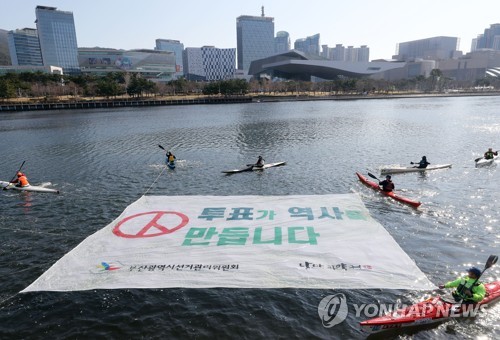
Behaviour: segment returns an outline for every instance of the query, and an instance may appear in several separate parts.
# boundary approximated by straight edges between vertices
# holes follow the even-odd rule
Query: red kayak
[[[371,188],[378,191],[382,194],[392,198],[393,199],[397,201],[402,203],[407,204],[415,208],[418,208],[421,204],[421,202],[411,200],[407,198],[398,195],[393,192],[386,192],[381,189],[378,184],[372,181],[371,181],[359,173],[355,172],[361,182]]]
[[[391,330],[421,325],[425,325],[445,321],[452,318],[469,317],[474,316],[482,309],[487,308],[488,305],[500,299],[500,281],[493,282],[484,284],[487,292],[486,296],[480,303],[463,305],[447,301],[439,296],[430,298],[426,300],[413,305],[382,316],[371,319],[360,323],[361,330],[368,333],[376,333],[387,330]]]

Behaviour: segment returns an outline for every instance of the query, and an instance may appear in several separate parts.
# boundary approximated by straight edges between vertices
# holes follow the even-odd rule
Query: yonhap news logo
[[[346,319],[348,312],[347,300],[344,294],[339,293],[334,295],[329,295],[321,300],[318,306],[318,313],[324,327],[329,328],[341,323]]]
[[[395,304],[377,304],[373,303],[351,304],[352,311],[356,318],[360,318],[364,319],[380,317],[391,314],[395,317],[402,318],[415,318],[414,324],[423,324],[428,323],[435,319],[441,319],[463,317],[473,317],[490,306],[487,304],[464,304],[443,302],[444,300],[439,297],[433,297],[416,304],[410,305],[401,304],[399,298]],[[318,314],[324,327],[330,328],[343,322],[347,317],[349,310],[346,296],[341,293],[333,295],[328,295],[321,300],[318,305]]]

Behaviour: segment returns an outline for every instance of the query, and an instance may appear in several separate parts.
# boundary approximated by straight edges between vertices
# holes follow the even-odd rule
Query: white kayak
[[[480,167],[487,166],[494,164],[496,160],[497,160],[499,156],[495,156],[491,159],[485,159],[484,157],[480,159],[476,162],[476,167]]]
[[[51,193],[55,193],[59,194],[59,190],[48,188],[47,188],[40,186],[36,186],[30,185],[23,187],[18,187],[14,184],[9,182],[4,181],[0,181],[0,185],[3,189],[8,190],[28,191],[35,192]]]
[[[432,170],[442,169],[447,168],[451,168],[453,164],[439,164],[435,165],[429,165],[425,168],[412,167],[396,166],[385,167],[380,170],[380,171],[382,175],[389,174],[401,173],[414,172],[418,172]]]
[[[250,171],[257,171],[262,170],[273,167],[285,165],[287,163],[285,162],[278,162],[274,163],[271,163],[263,165],[264,166],[247,165],[247,167],[242,169],[238,169],[232,170],[222,171],[222,173],[230,174],[243,172]]]

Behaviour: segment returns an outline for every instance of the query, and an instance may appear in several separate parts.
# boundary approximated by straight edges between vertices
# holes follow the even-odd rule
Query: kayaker
[[[416,168],[426,168],[430,163],[427,161],[426,156],[422,156],[422,159],[417,163],[411,162],[411,164],[418,164],[418,166],[413,167]]]
[[[387,175],[385,180],[380,182],[379,183],[380,186],[382,186],[382,190],[386,192],[392,192],[395,188],[394,184],[391,179],[391,175]]]
[[[495,155],[496,156],[498,155],[498,151],[493,151],[492,148],[489,148],[487,152],[485,152],[484,157],[486,159],[493,159]]]
[[[167,161],[167,163],[173,164],[176,158],[169,150],[166,155]]]
[[[444,284],[439,285],[439,289],[448,288],[458,288],[452,292],[452,296],[454,297],[455,301],[463,301],[463,303],[476,303],[481,301],[485,298],[486,290],[484,284],[479,281],[478,280],[482,273],[481,270],[476,267],[472,267],[467,270],[467,276],[461,277],[453,281],[448,282]]]
[[[259,156],[257,161],[254,166],[259,167],[263,167],[265,163],[265,161],[262,156]]]
[[[18,171],[16,175],[16,179],[14,179],[11,183],[15,184],[18,187],[26,187],[30,185],[27,178],[25,174],[19,171]]]

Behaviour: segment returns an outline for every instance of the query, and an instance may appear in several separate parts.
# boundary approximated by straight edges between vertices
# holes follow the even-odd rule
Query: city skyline
[[[474,1],[474,7],[457,7],[456,2],[446,0],[437,2],[425,0],[409,4],[401,1],[383,0],[376,2],[365,0],[351,4],[319,0],[311,3],[278,0],[258,1],[250,0],[243,3],[225,0],[208,3],[204,1],[189,1],[182,3],[166,3],[160,0],[150,0],[138,10],[136,1],[123,0],[119,3],[90,0],[83,2],[69,2],[61,0],[24,0],[20,2],[10,2],[0,14],[0,28],[8,31],[25,28],[35,28],[35,9],[37,5],[55,7],[59,10],[73,12],[76,29],[78,47],[101,47],[123,49],[154,49],[156,39],[169,39],[178,40],[186,47],[214,46],[218,48],[236,48],[236,18],[242,15],[259,16],[263,5],[266,16],[274,18],[275,32],[284,31],[289,32],[292,45],[298,39],[320,33],[322,45],[367,46],[370,50],[370,60],[388,58],[395,54],[398,43],[438,36],[456,37],[460,39],[459,49],[465,53],[469,52],[472,40],[492,24],[500,22],[498,15],[500,3],[483,0]]]

